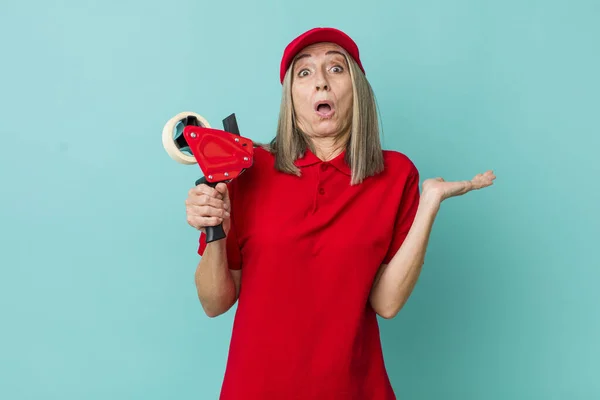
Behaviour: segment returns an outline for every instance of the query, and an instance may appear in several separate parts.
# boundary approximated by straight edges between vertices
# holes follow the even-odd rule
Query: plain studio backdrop
[[[434,0],[418,1],[186,1],[29,1],[3,0],[0,6],[0,115],[2,195],[0,199],[0,399],[216,399],[221,385],[235,309],[213,320],[203,315],[194,284],[198,233],[186,224],[184,199],[201,172],[198,166],[184,166],[170,159],[160,143],[165,121],[181,111],[196,111],[219,129],[225,116],[236,112],[241,135],[265,142],[275,134],[280,99],[279,62],[284,46],[299,33],[316,26],[334,26],[356,39],[381,111],[384,147],[406,153],[419,168],[422,179],[441,175],[448,180],[468,179],[491,168],[498,177],[493,187],[444,202],[436,220],[423,272],[411,298],[395,320],[381,320],[385,361],[399,399],[600,399],[599,181],[600,115],[600,4],[597,0],[529,1]]]

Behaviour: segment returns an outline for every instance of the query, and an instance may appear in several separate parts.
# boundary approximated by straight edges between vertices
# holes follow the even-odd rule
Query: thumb
[[[229,198],[228,187],[225,183],[221,182],[215,186],[215,188],[222,196],[225,201],[229,202]]]

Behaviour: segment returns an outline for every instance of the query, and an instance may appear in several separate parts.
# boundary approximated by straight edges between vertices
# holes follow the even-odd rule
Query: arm
[[[415,286],[422,268],[430,235],[434,221],[443,200],[492,185],[495,176],[490,170],[483,174],[478,174],[472,181],[445,182],[442,178],[429,179],[423,182],[423,192],[420,198],[418,208],[411,227],[403,243],[388,264],[383,264],[379,269],[374,280],[369,300],[376,313],[386,319],[394,318],[407,301]]]
[[[239,257],[235,249],[235,234],[232,228],[232,223],[228,210],[232,209],[229,187],[221,182],[215,189],[203,184],[190,189],[186,203],[188,223],[195,228],[202,231],[201,239],[205,237],[204,227],[214,226],[222,222],[227,238],[206,244],[202,239],[199,251],[202,257],[195,270],[195,282],[199,300],[206,314],[210,317],[216,317],[228,311],[237,300],[240,288],[241,268],[229,268],[233,266],[239,267]]]
[[[406,302],[413,290],[420,274],[424,261],[426,250],[433,224],[439,208],[439,204],[427,197],[421,196],[417,212],[413,223],[402,245],[388,264],[383,264],[379,269],[375,278],[370,297],[371,306],[380,316],[387,319],[392,318],[397,314]]]
[[[241,270],[229,270],[227,261],[225,240],[220,240],[207,245],[203,255],[196,269],[195,276],[195,281],[199,300],[207,316],[212,318],[220,315],[228,311],[237,300],[239,294],[241,275]]]

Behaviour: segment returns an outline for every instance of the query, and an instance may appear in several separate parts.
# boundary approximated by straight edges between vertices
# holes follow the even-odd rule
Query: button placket
[[[313,208],[312,213],[314,213],[318,211],[320,203],[323,201],[323,197],[328,193],[324,185],[326,178],[331,174],[331,170],[332,166],[328,163],[324,162],[319,165],[316,171],[316,180],[317,178],[316,187],[316,192],[314,192]]]
[[[328,163],[324,162],[320,165],[320,169],[321,173],[319,175],[319,185],[318,192],[320,196],[325,195],[326,191],[324,187],[324,174],[328,169],[330,167]]]

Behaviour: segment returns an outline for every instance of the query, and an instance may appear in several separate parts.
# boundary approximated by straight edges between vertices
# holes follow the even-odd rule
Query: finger
[[[222,223],[223,222],[223,218],[215,217],[205,217],[201,218],[202,227],[216,226]]]
[[[186,205],[210,206],[216,208],[222,208],[227,209],[228,207],[225,201],[218,198],[212,197],[206,194],[202,194],[197,196],[191,196],[186,199]]]
[[[191,189],[190,190],[188,194],[190,196],[200,196],[204,194],[214,198],[218,198],[221,199],[223,198],[221,193],[217,190],[205,184],[201,184],[196,186]]]
[[[209,190],[209,193],[206,193],[212,197],[217,198],[223,200],[224,198],[223,194],[218,190],[215,188],[208,186],[204,187],[208,190]]]
[[[222,182],[218,184],[217,184],[215,188],[216,191],[223,196],[224,199],[228,194],[228,188],[226,184]]]
[[[208,217],[215,217],[226,218],[230,217],[230,213],[222,208],[217,208],[209,206],[204,206],[192,205],[186,207],[186,213],[191,216]]]
[[[188,217],[188,224],[197,229],[202,229],[211,226],[216,226],[222,223],[223,219],[222,218],[214,217]]]
[[[492,170],[490,170],[486,171],[483,175],[484,177],[492,179],[495,179],[496,177]]]
[[[214,198],[204,194],[203,195],[197,196],[188,197],[185,201],[186,206],[207,206],[215,208],[222,209],[226,208],[226,205],[224,201],[219,199]]]
[[[483,177],[480,178],[474,181],[474,189],[480,189],[491,185],[493,182],[491,179]]]

